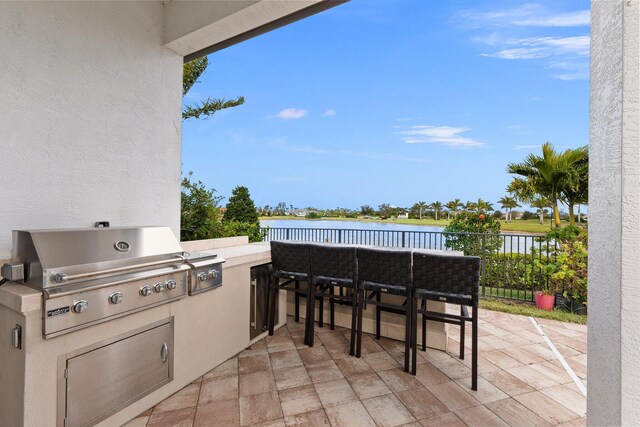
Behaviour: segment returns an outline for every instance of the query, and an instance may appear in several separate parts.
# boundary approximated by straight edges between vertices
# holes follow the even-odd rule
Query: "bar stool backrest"
[[[310,244],[310,252],[311,270],[316,281],[326,284],[341,284],[342,281],[347,281],[355,285],[357,274],[357,254],[355,246],[328,244]],[[330,283],[333,281],[337,283]]]
[[[477,302],[478,294],[480,267],[480,258],[473,256],[439,255],[414,252],[413,257],[413,284],[414,288],[424,289],[428,291],[450,294],[470,296],[475,301]]]
[[[358,266],[358,280],[381,284],[410,287],[412,283],[411,251],[376,248],[357,248]]]
[[[296,279],[301,280],[305,280],[311,277],[309,243],[301,242],[294,242],[270,241],[273,272],[275,277]]]

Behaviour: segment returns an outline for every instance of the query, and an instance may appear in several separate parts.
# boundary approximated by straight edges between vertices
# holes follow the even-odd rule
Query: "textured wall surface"
[[[638,329],[640,298],[640,224],[638,216],[640,205],[640,163],[638,133],[639,124],[638,105],[638,2],[615,0],[592,0],[591,16],[590,175],[589,215],[590,219],[589,253],[589,302],[588,425],[640,425],[640,333]]]
[[[12,228],[91,227],[96,220],[109,220],[114,225],[170,225],[178,235],[180,200],[179,192],[181,145],[180,126],[182,58],[163,45],[163,7],[160,2],[112,3],[44,3],[0,2],[0,95],[0,245],[0,259],[10,257]]]

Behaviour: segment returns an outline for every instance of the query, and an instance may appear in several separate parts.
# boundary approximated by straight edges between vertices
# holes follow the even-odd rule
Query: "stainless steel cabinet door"
[[[66,427],[92,425],[154,390],[172,380],[173,320],[99,347],[67,359],[66,366]]]
[[[271,281],[270,264],[265,264],[251,268],[251,287],[250,318],[250,338],[252,339],[261,334],[267,330],[268,300],[268,295],[270,291]],[[276,303],[275,323],[278,323],[278,307]]]

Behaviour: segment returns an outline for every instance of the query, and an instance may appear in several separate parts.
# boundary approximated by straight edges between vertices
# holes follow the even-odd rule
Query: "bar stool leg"
[[[318,290],[319,288],[322,292],[320,297],[318,298],[319,302],[319,327],[324,327],[324,289],[322,286],[318,286]],[[315,312],[312,312],[312,320],[315,316]],[[316,295],[315,291],[313,295]]]
[[[294,318],[295,322],[299,322],[299,306],[300,296],[298,292],[296,292],[300,289],[300,284],[298,280],[296,280],[295,283],[295,290],[296,288],[295,297]]]
[[[381,326],[381,312],[382,312],[381,308],[378,303],[378,305],[376,305],[376,339],[380,340],[381,336],[380,332]],[[379,303],[381,302],[381,293],[377,291],[376,296],[376,302]]]
[[[422,338],[422,351],[425,352],[426,350],[426,337],[427,331],[426,320],[426,313],[422,313],[422,332],[421,330]],[[426,310],[427,306],[427,302],[426,300],[422,300],[421,304],[422,310]]]
[[[306,343],[309,347],[313,347],[314,343],[315,309],[315,286],[310,279],[308,283],[307,306],[307,315],[305,320],[306,326],[307,341]]]
[[[465,348],[464,350],[465,342],[465,326],[466,322],[463,318],[460,323],[460,354],[459,358],[463,360],[464,358]],[[461,316],[465,316],[465,311],[464,306],[461,305],[461,310],[460,312]]]
[[[411,303],[413,311],[411,318],[412,318],[412,335],[411,339],[412,345],[412,361],[411,374],[415,375],[417,370],[417,329],[418,311],[418,307],[419,299],[416,299]],[[426,341],[423,336],[423,346],[426,346]]]
[[[366,294],[364,290],[357,290],[357,302],[356,302],[358,314],[357,325],[357,333],[356,352],[355,356],[359,358],[361,357],[362,330],[362,326],[363,310],[365,296]]]
[[[477,302],[473,305],[472,328],[472,390],[477,391],[478,357],[478,353],[477,355],[478,347],[478,306]]]
[[[351,295],[352,309],[351,330],[350,349],[349,353],[352,357],[355,353],[355,344],[357,328],[358,307],[357,300],[357,291],[355,287],[353,287]]]
[[[413,314],[412,305],[414,304],[411,295],[408,295],[405,310],[405,355],[404,372],[411,372],[410,358],[411,352],[412,347],[415,348],[415,345],[411,346],[413,335]]]
[[[332,284],[329,288],[329,292],[330,292],[329,296],[330,308],[330,330],[334,330],[335,328],[335,304],[334,291],[334,287]]]

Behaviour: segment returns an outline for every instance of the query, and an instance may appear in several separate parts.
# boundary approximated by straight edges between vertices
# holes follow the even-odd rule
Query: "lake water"
[[[270,239],[277,240],[298,240],[364,244],[388,246],[439,249],[445,249],[446,238],[442,233],[445,226],[429,226],[402,224],[340,220],[260,220],[261,225],[271,227],[269,234]],[[541,249],[541,243],[535,241],[533,235],[516,234],[518,235],[505,234],[500,245],[500,252],[511,253],[530,254],[532,245]]]

